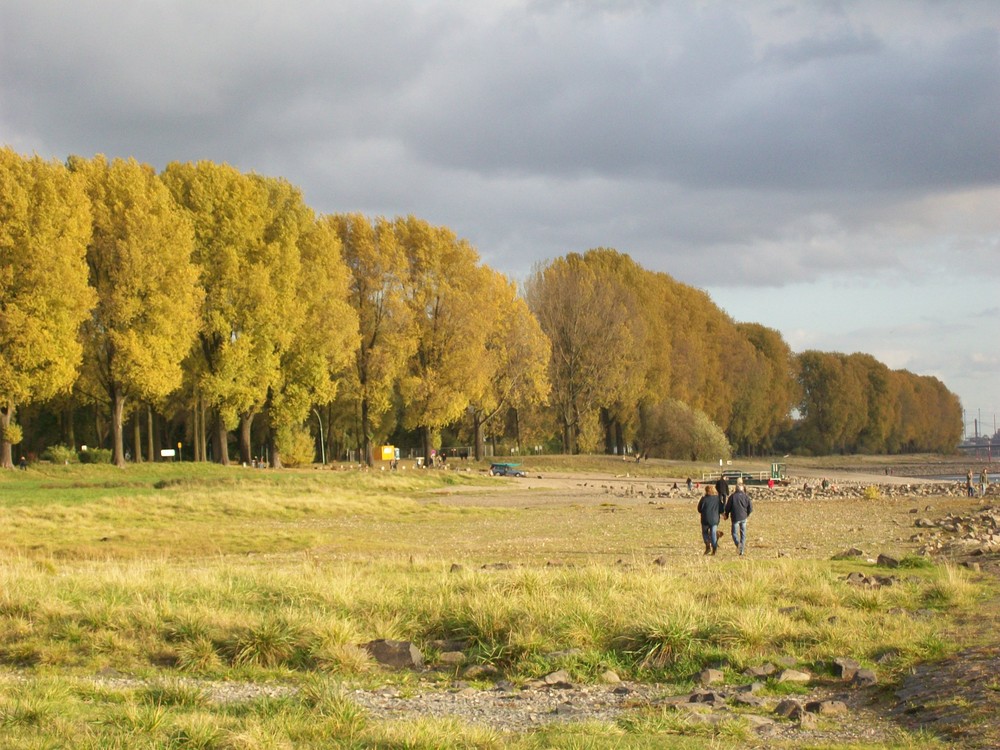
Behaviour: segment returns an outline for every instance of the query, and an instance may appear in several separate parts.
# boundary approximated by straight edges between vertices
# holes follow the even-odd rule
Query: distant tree
[[[360,214],[329,215],[321,218],[339,237],[345,262],[349,271],[348,301],[358,320],[360,338],[342,390],[343,398],[347,403],[356,406],[360,421],[359,434],[363,462],[370,466],[373,462],[372,443],[377,424],[390,412],[394,390],[417,344],[412,314],[403,297],[403,286],[407,271],[407,259],[391,222],[380,218],[372,221]]]
[[[549,341],[523,299],[517,293],[515,286],[499,273],[488,271],[484,275],[484,283],[479,292],[483,310],[493,311],[492,318],[482,322],[487,328],[483,358],[483,363],[488,372],[488,382],[481,394],[474,394],[472,400],[473,433],[475,458],[480,461],[484,455],[484,427],[513,407],[531,407],[546,402],[550,387],[547,374],[551,350]]]
[[[108,160],[99,155],[91,160],[71,156],[68,167],[85,178],[92,211],[92,235],[87,253],[91,287],[97,292],[97,305],[84,329],[87,355],[92,366],[90,371],[106,396],[111,409],[113,446],[112,459],[117,466],[124,466],[123,413],[128,398],[150,401],[162,398],[180,386],[182,377],[181,365],[199,330],[198,307],[203,296],[197,282],[197,270],[191,262],[193,236],[190,223],[151,168],[132,160]]]
[[[221,463],[228,463],[227,432],[239,425],[240,460],[247,463],[252,459],[251,430],[255,417],[265,406],[272,388],[281,380],[281,362],[304,312],[298,297],[300,266],[298,241],[313,218],[299,190],[284,180],[243,174],[229,165],[201,162],[194,164],[171,163],[161,176],[176,201],[187,210],[194,227],[196,240],[194,257],[206,293],[202,317],[196,389],[218,412],[217,454]]]
[[[559,421],[566,452],[577,452],[580,447],[595,447],[599,436],[599,408],[618,402],[631,380],[635,350],[633,334],[628,324],[627,311],[632,307],[628,291],[610,275],[596,272],[580,255],[570,254],[535,271],[526,283],[526,300],[552,344],[552,357],[550,366],[551,402]]]
[[[779,332],[756,323],[741,323],[736,326],[743,337],[753,346],[755,357],[746,361],[750,371],[744,373],[738,385],[729,434],[731,442],[737,444],[742,452],[748,455],[757,450],[765,453],[771,451],[775,440],[791,426],[791,411],[800,402],[795,369],[795,357]]]
[[[347,300],[350,275],[342,256],[340,240],[330,223],[319,219],[305,229],[299,242],[302,272],[299,276],[298,299],[302,306],[302,313],[290,342],[282,355],[279,379],[273,387],[268,410],[279,456],[294,454],[296,463],[303,463],[303,444],[301,424],[308,419],[313,404],[329,404],[335,397],[344,372],[358,347],[358,316]]]
[[[0,148],[0,353],[0,466],[12,468],[12,443],[20,443],[20,429],[14,420],[17,406],[49,399],[68,392],[77,376],[82,350],[77,332],[97,298],[89,286],[85,253],[91,233],[90,205],[82,181],[60,164],[22,157],[9,148]]]
[[[729,458],[731,450],[723,430],[704,413],[676,400],[670,399],[659,403],[644,405],[641,410],[639,438],[648,456],[682,460],[703,461]]]
[[[474,396],[484,393],[491,372],[483,355],[487,333],[499,311],[484,306],[491,300],[480,296],[479,291],[489,283],[489,270],[480,266],[478,255],[470,245],[445,227],[435,227],[411,216],[395,220],[394,230],[409,264],[403,290],[415,332],[416,346],[399,385],[403,408],[403,427],[419,430],[422,436],[423,452],[427,459],[438,431],[462,417]]]

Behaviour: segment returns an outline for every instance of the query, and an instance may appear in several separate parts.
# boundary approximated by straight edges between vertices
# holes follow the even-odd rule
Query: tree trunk
[[[123,414],[125,402],[125,396],[121,393],[120,389],[117,385],[113,385],[111,389],[112,405],[112,437],[113,441],[112,454],[112,463],[119,468],[125,467],[123,430]]]
[[[239,442],[240,460],[242,464],[250,466],[252,457],[251,434],[252,425],[256,414],[252,412],[248,412],[247,414],[241,415],[239,429],[240,429]]]
[[[217,462],[225,466],[230,466],[228,450],[228,433],[223,420],[220,414],[216,413],[216,425],[215,446],[217,450]]]
[[[615,436],[618,454],[623,455],[625,454],[625,444],[623,427],[620,421],[616,419],[614,422]],[[637,452],[638,454],[638,447]]]
[[[13,469],[12,452],[12,446],[7,436],[9,427],[13,418],[15,411],[15,406],[9,403],[4,407],[0,409],[0,428],[3,434],[0,440],[0,468]]]
[[[327,428],[325,437],[326,441],[326,454],[330,463],[335,462],[338,455],[332,427],[333,426],[332,411],[332,406],[327,405],[326,410],[326,420]]]
[[[198,423],[199,427],[196,439],[200,445],[200,453],[202,461],[208,461],[209,459],[207,450],[208,446],[206,434],[206,410],[203,397],[199,394],[197,402]]]
[[[613,427],[613,421],[606,407],[601,407],[599,413],[599,420],[604,433],[604,446],[605,454],[616,454],[616,445],[614,440]]]
[[[193,459],[196,463],[203,460],[202,445],[200,439],[201,429],[199,403],[200,405],[200,397],[195,394],[191,412],[191,434],[193,446]]]
[[[373,466],[373,457],[371,441],[369,406],[367,398],[362,398],[361,403],[361,422],[362,444],[362,463],[369,467]]]
[[[481,461],[484,456],[485,449],[484,428],[485,426],[481,419],[481,416],[477,409],[473,413],[474,441],[474,452],[476,461]]]
[[[75,410],[74,405],[71,401],[66,410],[65,415],[66,420],[65,425],[65,435],[66,445],[72,450],[76,451],[75,422]]]
[[[143,458],[142,453],[140,414],[137,407],[133,415],[132,426],[133,424],[133,459],[135,463],[142,463]]]
[[[146,415],[147,413],[147,452],[150,462],[156,462],[155,446],[153,410],[151,404],[147,404]]]

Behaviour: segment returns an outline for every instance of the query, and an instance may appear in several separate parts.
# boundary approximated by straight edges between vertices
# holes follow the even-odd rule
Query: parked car
[[[507,463],[492,463],[489,472],[489,476],[502,476],[523,477],[527,476],[524,472],[518,469],[519,464]]]

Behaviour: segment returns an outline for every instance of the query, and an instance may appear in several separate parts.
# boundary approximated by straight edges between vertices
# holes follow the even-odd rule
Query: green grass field
[[[442,721],[374,722],[343,696],[345,685],[416,688],[413,673],[380,670],[359,644],[378,638],[412,640],[423,648],[436,639],[464,639],[468,658],[519,684],[561,667],[586,684],[612,668],[625,679],[688,686],[701,667],[722,663],[733,681],[744,668],[786,656],[822,675],[834,657],[852,656],[891,680],[919,661],[943,656],[957,649],[961,638],[943,636],[988,593],[959,570],[914,562],[895,586],[869,591],[845,584],[851,570],[873,571],[868,562],[830,562],[829,549],[889,530],[901,506],[860,531],[854,505],[819,529],[785,506],[760,515],[758,557],[703,559],[692,506],[608,503],[480,507],[443,502],[456,495],[496,492],[497,482],[474,472],[259,471],[194,464],[144,465],[121,470],[99,466],[43,466],[0,474],[0,665],[0,747],[134,748],[737,747],[748,738],[738,719],[711,732],[687,732],[674,720],[638,716],[611,726],[571,726],[514,736]],[[205,686],[214,681],[265,683],[289,688],[279,695],[219,703]],[[902,734],[892,746],[917,747],[925,740]],[[444,688],[454,674],[430,673]],[[664,555],[670,564],[652,565],[654,555]],[[794,553],[777,557],[782,544]],[[898,615],[921,610],[919,619]]]

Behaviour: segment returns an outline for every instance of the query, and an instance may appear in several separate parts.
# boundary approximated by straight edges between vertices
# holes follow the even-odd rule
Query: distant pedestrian
[[[26,470],[27,468],[27,464],[26,457],[22,455],[20,458],[19,463],[19,469],[22,470]]]
[[[692,480],[689,476],[686,481],[688,492],[691,492],[693,488],[693,482]]]
[[[747,521],[753,510],[751,498],[745,491],[742,481],[738,480],[735,491],[729,498],[724,507],[724,516],[730,520],[732,525],[732,537],[740,555],[744,555],[747,537],[746,531]]]
[[[728,499],[729,493],[729,486],[724,476],[720,476],[720,479],[716,481],[715,488],[720,499],[724,503]]]
[[[968,469],[966,480],[967,497],[973,497],[974,493],[973,474],[972,469]]]
[[[989,482],[989,478],[988,467],[983,467],[980,477],[980,496],[983,497],[985,496]]]
[[[720,516],[723,510],[723,501],[717,494],[715,488],[710,485],[706,485],[705,495],[700,499],[697,508],[700,515],[703,540],[705,544],[705,555],[715,555],[718,547],[718,526],[720,522]]]

